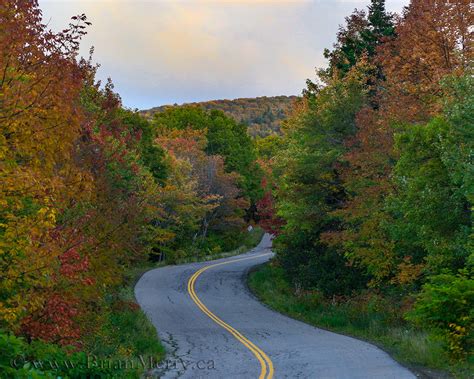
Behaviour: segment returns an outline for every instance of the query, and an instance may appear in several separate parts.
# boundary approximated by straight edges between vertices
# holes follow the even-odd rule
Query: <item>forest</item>
[[[221,110],[228,116],[240,123],[245,124],[248,128],[248,133],[253,137],[264,137],[281,133],[281,122],[288,117],[294,104],[298,100],[298,96],[275,96],[271,97],[263,96],[255,98],[242,98],[231,100],[218,100],[187,104],[183,106],[193,105],[201,107],[206,110]],[[152,119],[154,114],[161,112],[171,107],[180,106],[176,105],[171,105],[152,108],[151,109],[139,112],[146,118]]]
[[[147,268],[190,260],[208,259],[248,244],[248,224],[274,234],[275,259],[250,277],[250,285],[271,307],[327,328],[347,322],[380,336],[393,326],[407,333],[387,342],[408,351],[414,363],[467,376],[473,364],[474,330],[474,233],[472,219],[474,196],[474,167],[473,8],[469,0],[411,0],[401,15],[386,12],[384,0],[372,0],[367,10],[355,10],[338,30],[336,43],[323,53],[330,64],[317,72],[317,79],[307,81],[301,97],[268,97],[217,101],[155,108],[140,113],[124,107],[110,80],[103,84],[96,77],[98,67],[91,58],[79,58],[80,41],[92,25],[84,14],[73,16],[67,29],[53,33],[44,23],[38,1],[5,0],[0,3],[0,347],[0,377],[94,377],[123,375],[119,366],[84,365],[91,355],[122,359],[144,353],[162,359],[165,355],[153,329],[133,299],[132,287],[137,274]],[[422,337],[421,348],[437,350],[432,360],[418,356],[410,332]],[[329,310],[343,313],[336,322],[317,318]],[[50,367],[35,365],[35,359],[69,363]],[[140,378],[140,366],[126,375]]]

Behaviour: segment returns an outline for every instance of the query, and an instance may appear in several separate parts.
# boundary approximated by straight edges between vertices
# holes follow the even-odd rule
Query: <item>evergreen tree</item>
[[[368,55],[372,58],[376,53],[376,47],[387,39],[394,36],[395,32],[393,21],[393,15],[387,12],[385,6],[385,0],[372,0],[371,5],[367,6],[369,10],[367,19],[368,21],[368,29],[363,33],[362,38],[364,40]]]
[[[355,64],[366,54],[371,61],[376,54],[377,46],[383,43],[389,38],[395,36],[395,30],[393,22],[393,15],[387,12],[385,6],[385,0],[372,0],[368,8],[368,13],[359,10],[355,10],[352,15],[346,18],[346,27],[340,27],[337,37],[337,40],[332,51],[326,49],[324,53],[325,58],[329,59],[329,67],[327,73],[330,76],[344,77]],[[382,74],[379,68],[376,76],[380,78]]]

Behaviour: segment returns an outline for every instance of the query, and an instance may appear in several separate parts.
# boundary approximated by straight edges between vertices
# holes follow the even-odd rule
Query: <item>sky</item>
[[[323,56],[323,50],[334,43],[338,27],[355,8],[365,8],[370,0],[213,0],[120,0],[104,0],[100,1],[82,0],[39,0],[44,22],[53,30],[62,30],[69,22],[70,16],[85,13],[92,24],[81,46],[81,54],[87,57],[91,46],[95,48],[93,61],[100,64],[98,78],[104,80],[111,77],[124,105],[130,108],[146,109],[159,105],[244,97],[287,95],[300,95],[307,78],[314,79],[316,68],[325,67],[327,63]],[[399,13],[409,0],[386,0],[387,9]]]

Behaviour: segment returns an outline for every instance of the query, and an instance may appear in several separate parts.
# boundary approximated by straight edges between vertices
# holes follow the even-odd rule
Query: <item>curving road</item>
[[[246,274],[254,266],[265,262],[272,257],[270,235],[265,235],[260,244],[248,253],[238,256],[215,261],[164,267],[152,270],[143,275],[135,287],[135,295],[140,305],[156,328],[168,351],[168,357],[164,363],[150,371],[155,377],[168,378],[313,378],[367,379],[374,378],[394,379],[416,378],[411,372],[397,363],[384,352],[371,344],[345,336],[318,329],[275,312],[262,305],[246,288]]]

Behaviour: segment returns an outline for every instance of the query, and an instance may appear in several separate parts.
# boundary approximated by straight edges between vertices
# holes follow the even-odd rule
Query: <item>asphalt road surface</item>
[[[246,285],[247,272],[254,266],[264,263],[272,257],[270,235],[266,235],[258,246],[246,254],[214,261],[165,267],[152,270],[144,274],[135,287],[135,295],[140,305],[156,328],[168,351],[167,360],[150,371],[154,377],[167,378],[307,378],[368,379],[372,378],[393,379],[416,378],[411,372],[393,360],[388,354],[369,343],[316,328],[292,319],[271,310],[259,302],[249,291]]]

